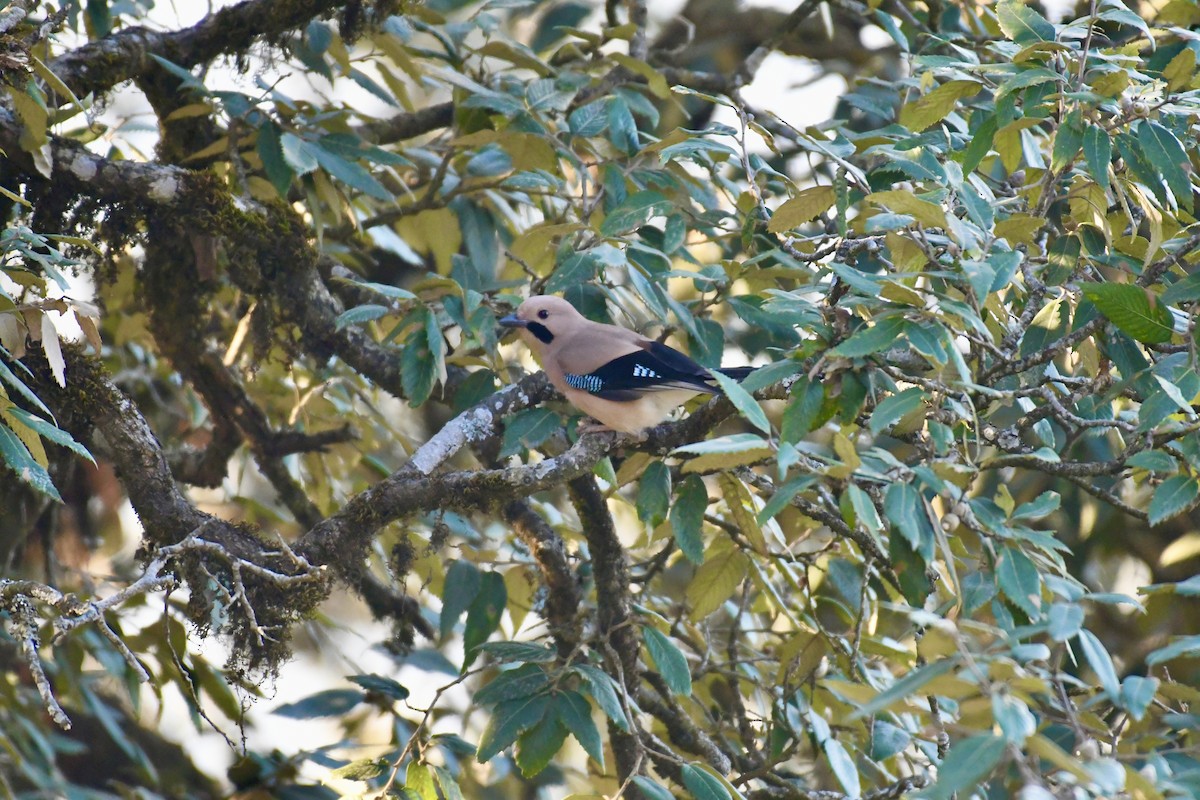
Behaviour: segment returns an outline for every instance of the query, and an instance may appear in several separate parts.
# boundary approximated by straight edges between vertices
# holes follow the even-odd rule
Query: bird
[[[638,436],[667,418],[672,411],[697,394],[717,394],[722,393],[709,371],[678,350],[622,327],[589,321],[566,300],[556,296],[540,295],[527,298],[514,313],[497,321],[503,326],[518,329],[519,336],[535,355],[550,380],[571,404],[598,423],[581,426],[583,432],[617,431]],[[720,368],[722,374],[740,381],[751,373],[753,367]]]

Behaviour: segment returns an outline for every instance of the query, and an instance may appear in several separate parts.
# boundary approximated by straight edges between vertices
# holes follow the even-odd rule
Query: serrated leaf
[[[13,431],[0,421],[0,457],[17,475],[23,481],[42,493],[61,503],[62,499],[54,485],[47,470],[36,461],[30,452]]]
[[[813,219],[818,215],[832,207],[836,199],[836,189],[832,186],[814,186],[801,191],[778,207],[773,214],[767,226],[768,232],[777,233],[793,229]]]
[[[1200,485],[1195,478],[1187,475],[1173,475],[1165,480],[1156,488],[1148,509],[1149,522],[1151,526],[1156,526],[1182,513],[1191,507],[1200,493]]]
[[[537,664],[525,664],[520,667],[502,672],[487,685],[475,694],[474,702],[480,705],[487,705],[501,703],[535,695],[550,685],[550,676]]]
[[[912,548],[927,564],[933,559],[935,544],[935,535],[920,493],[910,482],[892,484],[886,491],[884,497],[884,518],[895,527]]]
[[[373,759],[361,759],[347,764],[332,771],[330,777],[344,780],[361,781],[368,781],[381,775],[391,767],[390,763],[384,758],[377,758]]]
[[[628,197],[608,214],[601,226],[600,230],[602,235],[608,237],[631,233],[639,229],[656,216],[667,216],[673,209],[671,203],[664,195],[654,191],[640,191]]]
[[[543,717],[551,701],[546,693],[533,696],[505,702],[497,706],[488,721],[477,748],[476,758],[479,763],[486,763],[515,741],[521,732],[538,723]]]
[[[518,736],[516,760],[523,776],[530,778],[540,773],[551,761],[561,748],[567,736],[567,730],[552,709],[548,709],[547,713],[540,722],[522,733]]]
[[[877,435],[905,416],[922,406],[926,397],[926,392],[918,387],[912,387],[886,398],[877,405],[870,418],[869,427],[871,433]]]
[[[648,625],[643,627],[645,645],[655,667],[672,691],[680,695],[689,696],[692,690],[690,671],[685,657],[670,639],[655,628]]]
[[[1056,171],[1061,170],[1075,158],[1083,144],[1084,132],[1084,125],[1081,111],[1077,107],[1067,114],[1055,132],[1052,150],[1051,168]]]
[[[676,500],[669,511],[669,518],[675,541],[685,555],[692,563],[699,564],[703,562],[703,546],[702,531],[703,519],[708,503],[707,491],[702,480],[697,475],[690,475],[682,481],[676,494]]]
[[[1088,283],[1082,286],[1082,293],[1115,325],[1123,332],[1138,341],[1151,344],[1168,342],[1173,334],[1174,320],[1169,310],[1153,292],[1133,284],[1103,283]]]
[[[917,197],[912,192],[901,190],[886,190],[872,193],[864,199],[868,202],[886,208],[896,213],[909,215],[918,222],[927,227],[945,229],[948,225],[945,210],[939,205]]]
[[[1112,157],[1112,140],[1102,126],[1096,125],[1089,125],[1084,128],[1083,133],[1082,147],[1090,175],[1100,187],[1107,191],[1110,187],[1109,168]]]
[[[745,579],[749,568],[749,558],[727,539],[718,540],[722,546],[713,545],[706,557],[704,563],[697,571],[688,585],[686,596],[693,620],[703,619],[723,605],[734,593]]]
[[[507,589],[502,575],[497,572],[482,573],[479,591],[469,606],[463,636],[464,658],[463,670],[468,669],[478,655],[478,645],[482,644],[498,628],[507,603]]]
[[[755,427],[769,435],[771,431],[771,425],[763,409],[755,399],[733,379],[715,370],[710,373],[730,401],[742,416]]]
[[[896,345],[906,328],[906,322],[903,317],[891,316],[879,320],[872,326],[859,328],[848,338],[827,352],[831,356],[850,358],[867,356]]]
[[[292,171],[298,175],[305,175],[317,169],[318,161],[313,147],[310,143],[296,135],[285,131],[280,137],[280,142],[283,158]]]
[[[1145,661],[1150,666],[1155,666],[1164,662],[1183,657],[1194,657],[1200,654],[1200,634],[1191,636],[1175,637],[1165,646],[1152,651]]]
[[[1143,154],[1156,169],[1160,171],[1180,206],[1190,212],[1192,208],[1192,187],[1190,178],[1191,164],[1184,147],[1171,131],[1156,122],[1149,120],[1141,120],[1137,127],[1137,138],[1143,149]]]
[[[529,642],[522,642],[510,641],[508,642],[489,642],[480,646],[481,651],[489,655],[495,663],[508,663],[517,662],[534,664],[541,663],[553,663],[557,657],[556,651],[552,648]]]
[[[375,304],[364,304],[345,311],[335,319],[335,329],[339,330],[351,325],[358,325],[381,318],[392,312],[392,309],[386,306]]]
[[[983,88],[981,84],[970,80],[952,80],[941,85],[915,101],[905,104],[900,110],[899,123],[913,132],[920,132],[945,118],[958,104],[961,99],[976,94]],[[901,213],[911,213],[893,208]]]
[[[629,731],[629,725],[618,692],[618,685],[611,677],[598,668],[588,665],[576,665],[573,670],[585,681],[584,687],[588,694],[596,701],[598,706],[617,727],[624,731]]]
[[[1015,547],[1005,547],[1000,555],[996,568],[997,583],[1006,596],[1032,620],[1041,617],[1041,579],[1036,567],[1025,554]]]
[[[446,800],[465,800],[462,791],[454,777],[449,771],[442,767],[434,765],[433,769],[435,777],[445,799]]]
[[[409,695],[409,690],[392,678],[371,673],[349,676],[349,680],[368,691],[398,700],[405,700]]]
[[[442,605],[440,617],[440,634],[444,638],[452,631],[462,614],[471,604],[479,592],[482,581],[481,573],[470,561],[458,560],[451,564],[447,570],[443,586]]]
[[[306,150],[328,174],[345,184],[373,198],[389,202],[394,199],[393,195],[364,168],[357,163],[346,159],[317,143],[308,142]]]
[[[16,406],[12,406],[7,411],[31,429],[44,438],[54,443],[67,448],[95,464],[95,460],[89,451],[72,437],[68,432],[45,420],[27,411]]]
[[[636,507],[639,519],[652,527],[656,527],[665,520],[670,507],[671,483],[670,469],[662,462],[655,460],[647,466],[638,484]]]
[[[590,706],[584,697],[577,692],[567,691],[558,695],[556,709],[560,720],[593,760],[603,769],[604,763],[603,745],[599,731],[592,717]]]
[[[905,674],[889,687],[861,706],[855,709],[849,717],[850,721],[872,716],[898,702],[915,695],[917,691],[936,678],[953,669],[956,661],[949,659],[944,659],[920,667]]]
[[[1002,31],[1006,36],[1017,44],[1026,45],[1038,42],[1052,42],[1056,39],[1055,27],[1032,8],[1017,0],[1003,0],[996,7],[997,20]]]

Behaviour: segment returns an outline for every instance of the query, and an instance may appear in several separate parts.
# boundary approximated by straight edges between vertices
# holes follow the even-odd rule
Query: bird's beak
[[[498,320],[498,323],[502,326],[512,328],[527,328],[529,323],[525,320],[521,319],[515,315],[508,315]]]

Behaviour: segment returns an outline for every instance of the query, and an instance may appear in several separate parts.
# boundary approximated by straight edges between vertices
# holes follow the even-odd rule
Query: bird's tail
[[[724,375],[740,382],[745,379],[757,369],[757,367],[749,366],[743,366],[741,367],[724,367],[717,370]]]

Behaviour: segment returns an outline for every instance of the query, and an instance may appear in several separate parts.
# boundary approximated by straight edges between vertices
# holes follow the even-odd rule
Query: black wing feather
[[[714,392],[709,372],[684,354],[658,342],[651,342],[646,349],[614,359],[587,375],[566,374],[567,383],[601,398],[620,401],[635,399],[644,393],[665,388],[686,388],[701,392]]]

